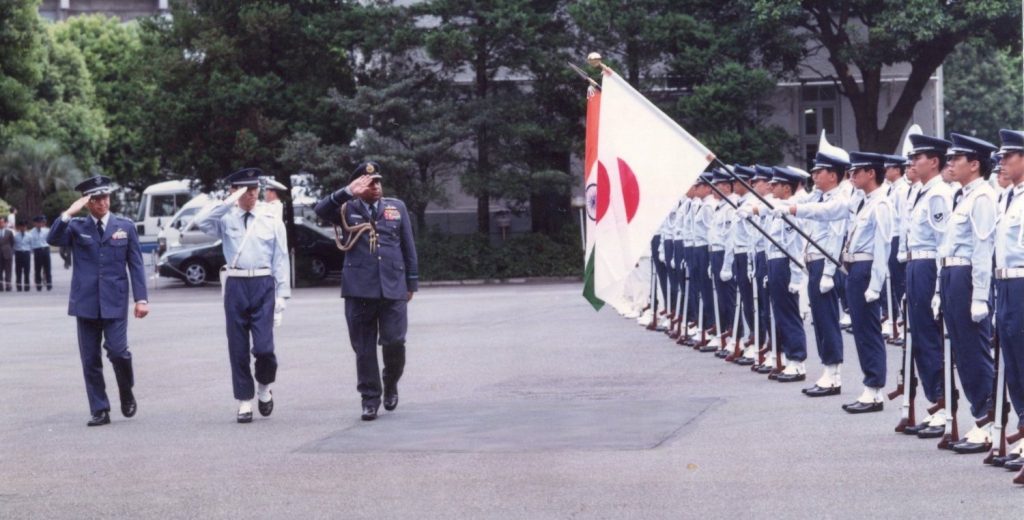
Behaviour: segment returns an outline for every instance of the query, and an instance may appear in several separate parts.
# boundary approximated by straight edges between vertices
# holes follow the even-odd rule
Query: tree
[[[7,126],[11,135],[24,135],[39,139],[56,141],[62,149],[72,156],[80,167],[89,168],[96,164],[106,144],[109,134],[105,124],[104,113],[97,103],[92,79],[81,52],[74,45],[56,40],[54,27],[49,25],[43,33],[43,52],[40,66],[42,73],[41,80],[34,86],[34,98],[23,117]]]
[[[813,44],[812,50],[825,50],[832,71],[818,71],[821,77],[835,83],[839,92],[850,101],[854,112],[859,149],[889,153],[898,147],[901,137],[930,78],[956,47],[972,36],[991,34],[998,40],[1017,40],[1020,23],[1020,3],[1007,0],[976,0],[969,2],[938,2],[923,0],[892,2],[881,0],[856,0],[841,2],[822,0],[750,0],[750,10],[755,18],[785,27],[795,27],[804,32],[793,32],[794,37],[804,37]],[[881,121],[879,107],[882,94],[883,67],[907,62],[911,70],[894,105]]]
[[[43,202],[47,195],[57,190],[72,188],[79,180],[82,174],[75,165],[74,159],[62,151],[60,144],[52,140],[40,140],[27,136],[15,136],[0,156],[0,177],[6,185],[19,190],[21,195],[21,201],[15,201],[20,213],[29,216],[38,215],[43,209]]]
[[[522,107],[527,106],[528,98],[523,91],[531,66],[550,60],[555,54],[560,38],[568,34],[563,19],[558,15],[563,3],[553,1],[506,0],[431,0],[415,7],[417,13],[437,18],[438,24],[426,31],[426,50],[453,82],[459,74],[465,75],[464,105],[470,115],[465,122],[472,131],[473,160],[462,176],[463,189],[477,198],[477,226],[480,233],[490,233],[490,207],[492,199],[508,192],[508,186],[522,183],[522,177],[531,171],[521,155],[505,153],[516,148],[522,137],[518,124],[526,123]]]
[[[946,116],[946,127],[956,132],[972,135],[995,143],[999,142],[998,130],[1002,128],[1024,128],[1021,107],[1024,102],[1021,89],[1022,81],[1021,57],[1018,42],[1001,47],[983,40],[974,40],[958,47],[944,64],[944,93]]]
[[[42,51],[40,26],[37,12],[39,0],[0,0],[0,146],[10,135],[5,129],[8,124],[25,116],[34,98],[35,86],[42,76],[40,66]]]
[[[109,135],[106,145],[97,158],[104,171],[121,185],[139,193],[159,178],[159,161],[152,148],[146,146],[146,132],[148,128],[146,98],[157,89],[154,80],[142,68],[142,40],[137,23],[122,24],[115,18],[97,15],[73,17],[54,26],[54,37],[58,42],[74,45],[82,54],[94,85],[96,103],[103,110]]]

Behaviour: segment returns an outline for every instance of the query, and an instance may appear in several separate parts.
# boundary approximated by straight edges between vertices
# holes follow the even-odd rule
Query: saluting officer
[[[1018,418],[1017,428],[1024,434],[1024,316],[1021,312],[1024,308],[1024,199],[1024,132],[1004,129],[1000,131],[1001,145],[999,153],[1002,172],[1011,183],[1001,202],[1002,215],[999,220],[995,236],[995,284],[998,297],[996,305],[996,325],[999,338],[1007,391]],[[1007,452],[1008,459],[1024,456],[1024,440]]]
[[[319,217],[343,228],[347,251],[342,278],[342,296],[345,300],[345,315],[352,347],[356,355],[358,382],[357,388],[362,398],[362,419],[368,421],[376,418],[382,395],[384,408],[390,412],[398,406],[398,383],[403,373],[406,359],[407,306],[418,286],[418,262],[411,222],[405,205],[400,199],[383,197],[380,166],[374,162],[366,162],[359,165],[352,174],[349,185],[320,200],[314,209]],[[378,371],[377,352],[378,337],[382,348],[383,372]]]
[[[825,371],[812,387],[802,390],[809,398],[841,394],[841,366],[843,362],[843,339],[839,321],[840,307],[835,278],[837,267],[817,250],[808,249],[805,259],[809,277],[808,296],[818,353]],[[820,194],[804,206],[798,206],[797,215],[801,215],[810,208],[832,207],[840,214],[848,208],[849,200],[845,192],[839,188],[839,182],[850,165],[842,158],[818,151],[811,172],[814,183]],[[841,255],[843,239],[846,235],[846,219],[808,221],[808,231],[813,240],[825,248],[832,257],[838,259]]]
[[[954,133],[947,157],[951,178],[962,186],[954,193],[951,214],[939,253],[942,267],[939,290],[944,320],[950,339],[964,393],[970,405],[976,424],[962,441],[953,445],[955,451],[963,453],[987,452],[991,445],[991,431],[994,364],[991,349],[990,291],[997,210],[997,195],[987,180],[992,170],[991,155],[997,148],[989,142]]]
[[[273,327],[280,324],[290,293],[290,262],[287,251],[287,239],[283,221],[271,212],[256,211],[260,178],[264,174],[257,168],[244,168],[226,177],[225,182],[230,188],[230,196],[223,201],[207,205],[196,214],[195,223],[204,233],[221,239],[226,264],[221,272],[233,394],[238,403],[237,423],[252,423],[252,398],[257,396],[259,413],[268,417],[275,408],[270,384],[275,383],[278,364],[275,352]],[[250,351],[254,359],[256,388],[253,381]]]
[[[938,282],[938,250],[943,238],[952,208],[953,191],[942,178],[941,173],[946,164],[946,153],[952,143],[943,139],[918,134],[909,136],[913,148],[909,154],[911,165],[921,185],[906,206],[907,221],[906,241],[900,245],[906,257],[906,280],[907,308],[916,369],[925,398],[934,405],[941,402],[944,394],[943,365],[943,346],[938,321],[938,298],[935,293]],[[945,402],[935,414],[927,416],[915,425],[906,427],[903,433],[923,438],[936,438],[944,435],[946,422]]]
[[[135,318],[145,318],[149,312],[145,269],[134,222],[109,213],[109,194],[113,190],[112,181],[105,176],[95,176],[75,186],[83,195],[55,220],[47,239],[50,245],[73,248],[73,269],[68,314],[76,317],[79,348],[91,414],[88,426],[108,425],[110,405],[105,391],[101,347],[106,349],[118,385],[121,411],[125,417],[135,416],[137,403],[132,390],[134,383],[132,359],[127,340],[127,302],[129,279],[135,302],[134,313]],[[89,217],[73,217],[84,208],[88,208]]]

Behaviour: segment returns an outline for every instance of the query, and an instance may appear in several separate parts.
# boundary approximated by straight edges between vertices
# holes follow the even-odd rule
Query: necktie
[[[819,203],[823,202],[824,198],[824,194],[821,194],[818,200]]]
[[[1015,189],[1008,190],[1006,209],[1007,208],[1008,209],[1012,203],[1015,192]]]
[[[887,192],[887,196],[891,196],[893,191],[893,187],[894,186],[890,185]]]
[[[243,224],[246,229],[247,229],[247,227],[248,219],[253,215],[249,212],[246,212],[243,216]]]
[[[96,223],[99,238],[103,239],[102,238],[104,234],[104,230],[103,221],[101,220],[97,220]]]
[[[960,203],[963,196],[963,189],[961,188],[956,191],[954,196],[953,203],[953,209],[955,210],[958,204]]]
[[[928,190],[922,190],[920,191],[919,191],[916,197],[914,202],[913,207],[916,207],[916,205],[927,191]]]
[[[856,212],[858,215],[861,210],[862,210],[865,205],[865,201],[866,200],[862,199],[859,204]]]
[[[372,220],[375,221],[377,220],[377,206],[375,203],[370,205],[370,212]]]

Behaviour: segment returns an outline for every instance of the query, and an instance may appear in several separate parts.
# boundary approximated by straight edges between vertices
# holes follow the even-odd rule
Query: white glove
[[[987,301],[972,300],[970,311],[973,322],[980,322],[988,316],[989,312]]]
[[[819,290],[821,294],[826,294],[834,288],[834,281],[832,276],[825,275],[821,278],[819,286]]]
[[[931,304],[933,314],[937,320],[941,312],[941,299],[939,294],[934,294]]]
[[[661,263],[665,263],[665,252],[664,243],[663,241],[659,244],[658,253],[658,258]]]
[[[773,217],[780,218],[784,216],[788,216],[790,213],[788,204],[777,203],[775,207],[769,212]]]
[[[748,206],[742,206],[736,210],[736,216],[740,219],[745,219],[753,215],[752,214]]]
[[[900,263],[906,263],[908,260],[908,256],[906,252],[901,252],[897,254],[897,261]]]
[[[274,313],[282,313],[286,308],[286,302],[285,298],[281,297],[276,297],[275,302]]]
[[[281,312],[275,312],[273,316],[273,327],[276,328],[280,327],[283,321],[283,313]]]
[[[728,282],[733,278],[733,274],[730,268],[724,267],[720,274],[720,280],[724,282]]]
[[[865,301],[869,304],[878,300],[880,296],[880,293],[876,291],[868,289],[864,294]]]
[[[791,283],[788,287],[788,291],[793,294],[797,294],[798,293],[800,288],[800,284],[796,283]]]

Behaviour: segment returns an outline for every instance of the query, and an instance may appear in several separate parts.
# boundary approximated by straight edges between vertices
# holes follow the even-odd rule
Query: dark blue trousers
[[[666,264],[659,259],[659,247],[661,243],[661,236],[656,234],[652,239],[651,245],[652,249],[652,255],[655,265],[655,269],[661,291],[655,296],[659,300],[663,300],[662,295],[667,294],[668,284],[668,273]],[[663,304],[658,311],[668,308]]]
[[[80,356],[91,414],[110,410],[110,405],[105,389],[101,349],[106,349],[108,358],[111,362],[120,392],[131,390],[134,384],[131,357],[127,342],[127,320],[123,318],[117,319],[91,319],[78,317],[77,322],[77,332]]]
[[[943,346],[938,323],[934,316],[931,306],[931,301],[935,292],[938,269],[935,260],[931,259],[909,260],[906,267],[907,310],[909,321],[913,352],[917,373],[925,396],[930,402],[935,403],[944,396],[943,360]]]
[[[49,247],[38,248],[33,249],[35,285],[40,291],[44,283],[48,290],[52,288],[51,253]]]
[[[361,393],[363,405],[376,407],[380,405],[382,389],[396,390],[398,382],[404,372],[406,357],[405,337],[407,330],[407,300],[353,298],[345,298],[345,311],[351,344],[356,356],[357,380],[357,390]],[[383,374],[379,369],[377,351],[378,339],[381,346],[384,365]]]
[[[739,330],[734,331],[735,338],[747,333],[748,328],[744,326],[744,322],[753,330],[754,321],[753,286],[749,276],[750,270],[749,259],[749,255],[745,253],[735,254],[733,269],[734,275],[734,279],[739,288],[742,318],[739,322]]]
[[[727,282],[721,280],[720,276],[724,263],[725,251],[719,251],[710,253],[712,273],[715,277],[714,284],[717,295],[719,312],[719,317],[721,321],[721,326],[723,330],[731,330],[735,308],[736,291],[735,270],[733,279]]]
[[[249,400],[255,396],[255,387],[250,366],[250,351],[255,360],[255,380],[262,384],[274,383],[278,366],[274,350],[273,325],[273,316],[275,301],[275,280],[271,275],[251,278],[229,277],[226,282],[224,302],[229,353],[232,376],[232,384],[234,397],[239,400]]]
[[[998,295],[997,316],[996,320],[1005,376],[1009,397],[1018,418],[1018,428],[1024,428],[1024,279],[995,280]]]
[[[685,284],[686,274],[684,270],[686,250],[682,240],[673,240],[674,255],[673,256],[673,270],[676,275],[676,292],[672,299],[675,307],[674,314],[678,316],[682,312],[683,302],[682,298],[686,297],[684,293],[685,289]]]
[[[975,323],[971,318],[970,312],[972,288],[972,266],[951,266],[943,268],[940,277],[940,289],[943,314],[963,392],[971,406],[971,413],[974,418],[983,418],[991,409],[994,372],[994,362],[991,349],[991,320],[987,319]]]
[[[867,290],[870,282],[872,261],[861,261],[848,264],[847,293],[853,334],[861,368],[864,374],[863,383],[866,387],[879,388],[886,386],[886,358],[885,345],[881,331],[881,306],[883,301],[881,297],[873,302],[866,302],[864,294]]]
[[[768,264],[765,252],[757,252],[755,256],[755,269],[754,282],[758,288],[759,338],[763,344],[768,337],[770,326],[770,293],[767,288],[766,283],[768,272]]]
[[[686,273],[689,280],[689,287],[686,297],[688,301],[687,312],[687,321],[696,323],[698,316],[698,309],[700,294],[700,289],[695,278],[694,259],[694,254],[695,248],[691,246],[684,248],[684,258],[686,262]]]
[[[840,304],[840,308],[849,315],[849,303],[847,299],[847,275],[837,270],[833,278],[835,289]]]
[[[709,262],[709,252],[707,246],[695,246],[693,254],[693,267],[691,271],[691,283],[696,283],[699,289],[700,295],[700,299],[703,303],[703,322],[701,325],[705,330],[714,326],[714,306],[713,289],[711,280],[708,274]]]
[[[900,263],[897,259],[898,254],[899,238],[897,237],[891,240],[890,256],[888,261],[891,293],[888,297],[892,297],[892,308],[898,320],[902,314],[901,308],[906,286],[906,264]],[[883,313],[888,314],[888,303],[883,308]]]
[[[673,315],[676,311],[676,304],[678,296],[680,277],[676,268],[678,260],[676,254],[675,240],[667,239],[663,239],[665,254],[665,259],[669,291],[669,301],[666,307]]]
[[[14,260],[16,285],[16,289],[25,291],[30,290],[30,275],[32,259],[32,251],[14,251]]]
[[[806,337],[799,309],[799,295],[788,292],[791,276],[789,258],[768,259],[769,281],[769,290],[771,297],[771,304],[774,312],[779,343],[787,358],[794,361],[805,361],[807,356],[806,349]]]
[[[813,328],[819,356],[824,365],[838,364],[843,362],[843,340],[839,322],[839,301],[835,288],[824,295],[820,291],[820,284],[824,271],[825,259],[810,261],[806,264],[809,275],[808,291],[809,305],[813,322]]]

